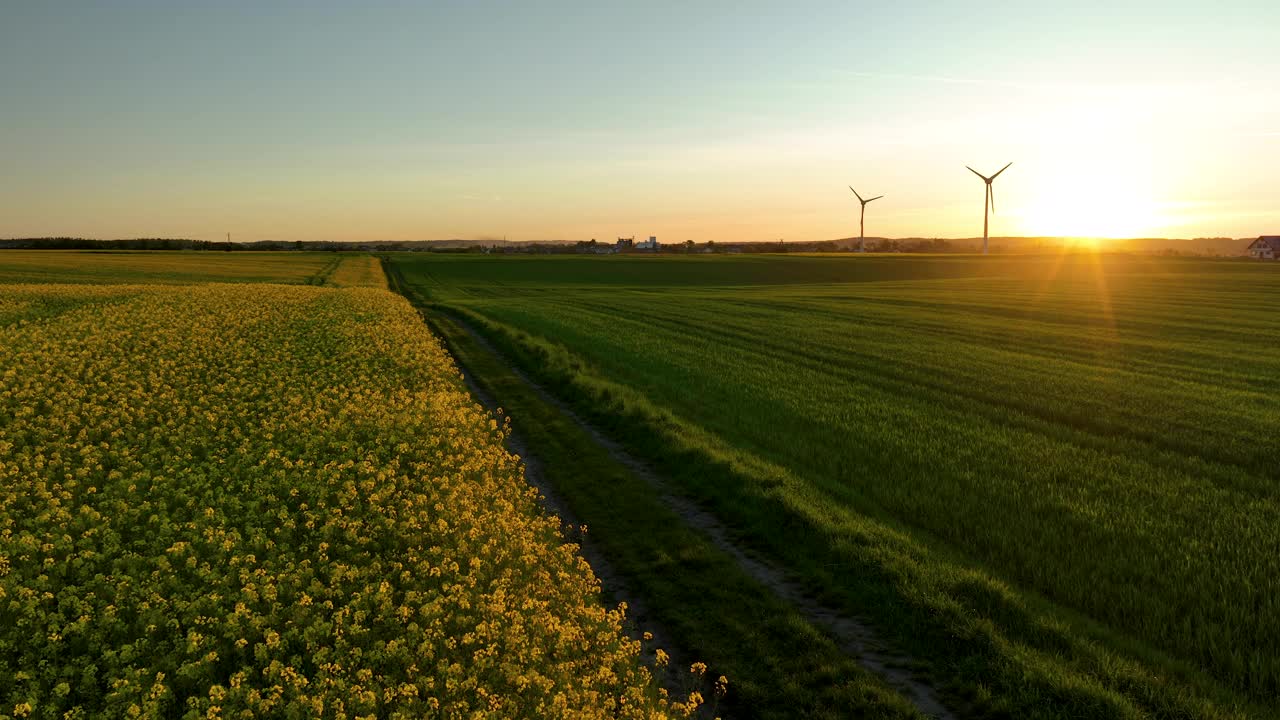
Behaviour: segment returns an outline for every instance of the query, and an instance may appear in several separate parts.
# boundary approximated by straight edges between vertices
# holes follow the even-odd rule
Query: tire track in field
[[[328,284],[330,278],[337,269],[343,260],[343,256],[335,256],[323,267],[305,281],[306,285],[323,286]]]
[[[794,608],[811,623],[827,632],[844,652],[865,668],[884,679],[925,715],[940,720],[955,720],[956,716],[941,700],[936,689],[908,669],[918,663],[914,658],[887,650],[874,629],[864,621],[844,614],[814,600],[780,568],[750,553],[732,539],[726,527],[714,516],[683,496],[673,493],[662,478],[520,369],[461,317],[438,308],[431,309],[452,321],[483,349],[496,357],[541,399],[562,413],[584,432],[616,462],[653,487],[663,503],[689,526],[707,536],[717,548],[731,557],[744,572]],[[556,512],[567,511],[563,502],[550,489],[538,470],[537,460],[526,452],[518,454],[533,468],[531,481],[547,498],[548,507]],[[583,554],[594,569],[598,559],[602,564],[597,573],[607,585],[609,575],[619,592],[625,592],[626,583],[594,548],[589,555],[584,544]],[[490,408],[496,407],[491,398],[467,378],[468,387]],[[636,597],[631,592],[627,599],[629,607],[641,608],[630,604]]]

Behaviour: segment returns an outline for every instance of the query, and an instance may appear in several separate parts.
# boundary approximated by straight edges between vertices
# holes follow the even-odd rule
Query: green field
[[[306,284],[324,284],[325,279],[337,269],[343,258],[355,256],[323,252],[248,252],[226,253],[216,252],[5,250],[0,255],[0,283],[107,284],[134,283],[159,284],[184,284],[214,282]]]
[[[390,258],[411,293],[475,327],[516,362],[732,527],[739,540],[791,570],[816,596],[873,621],[900,646],[930,663],[933,676],[976,710],[1020,716],[1262,716],[1280,701],[1280,343],[1280,271],[1263,263],[1085,255],[1017,257],[504,257],[400,255]]]

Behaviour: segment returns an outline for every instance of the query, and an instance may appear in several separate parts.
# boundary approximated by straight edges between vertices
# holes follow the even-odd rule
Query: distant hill
[[[1218,237],[1189,239],[1167,238],[1097,239],[1096,246],[1101,250],[1156,254],[1175,254],[1217,256],[1246,256],[1248,245],[1256,238],[1233,238]],[[993,252],[1030,252],[1068,247],[1080,244],[1080,239],[1055,237],[991,237],[989,243]],[[868,238],[866,242],[869,249],[885,244],[892,244],[898,247],[926,247],[933,244],[944,245],[950,252],[979,251],[982,246],[982,238],[950,238],[944,239],[913,237],[903,238]],[[839,238],[831,242],[841,249],[855,249],[859,238]]]
[[[1153,238],[1140,238],[1127,240],[1114,241],[1124,248],[1136,252],[1159,252],[1169,250],[1190,254],[1232,256],[1247,256],[1247,248],[1256,238],[1237,239],[1233,238],[1199,238],[1184,240]]]

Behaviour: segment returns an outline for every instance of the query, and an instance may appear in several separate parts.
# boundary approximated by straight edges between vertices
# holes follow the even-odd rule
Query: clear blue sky
[[[981,233],[982,186],[963,166],[991,172],[1012,159],[1014,166],[997,181],[994,234],[1249,235],[1280,231],[1276,183],[1280,159],[1280,3],[852,3],[367,3],[6,3],[0,28],[0,158],[0,236],[48,235],[233,237],[241,239],[579,238],[658,234],[662,240],[817,239],[857,234],[857,206],[845,185],[887,197],[868,208],[868,235],[969,237]]]

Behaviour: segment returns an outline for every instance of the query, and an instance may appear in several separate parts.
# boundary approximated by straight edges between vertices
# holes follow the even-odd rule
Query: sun
[[[1079,177],[1072,174],[1047,178],[1037,185],[1034,195],[1020,213],[1024,232],[1032,235],[1091,239],[1144,237],[1151,236],[1166,223],[1161,217],[1159,206],[1151,196],[1148,185],[1133,177]]]
[[[1139,96],[1071,101],[1047,109],[1024,162],[1014,166],[1022,172],[1016,198],[1017,227],[1026,235],[1072,238],[1119,238],[1152,237],[1178,224],[1170,214],[1174,206],[1164,202],[1179,171],[1172,160],[1158,152],[1150,137],[1151,130],[1131,119],[1146,117],[1151,111]]]

